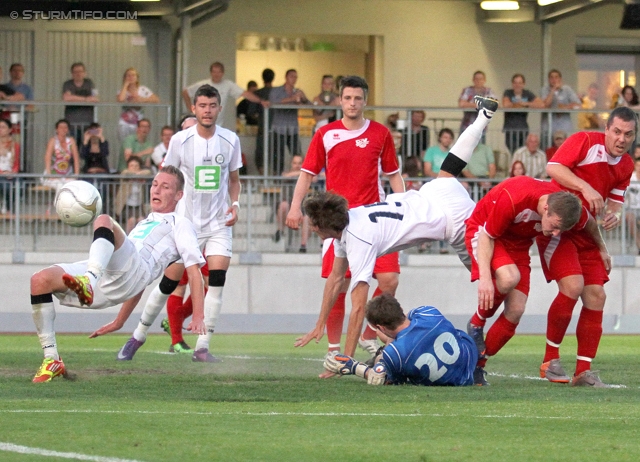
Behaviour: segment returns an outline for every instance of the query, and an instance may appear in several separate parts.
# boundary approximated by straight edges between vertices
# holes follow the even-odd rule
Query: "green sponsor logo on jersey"
[[[194,185],[195,192],[215,192],[220,189],[221,167],[216,165],[209,166],[195,166]]]

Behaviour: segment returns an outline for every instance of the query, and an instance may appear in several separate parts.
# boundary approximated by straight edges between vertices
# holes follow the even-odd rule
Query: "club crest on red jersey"
[[[369,143],[368,137],[363,139],[359,139],[355,141],[357,147],[361,148],[365,148]]]

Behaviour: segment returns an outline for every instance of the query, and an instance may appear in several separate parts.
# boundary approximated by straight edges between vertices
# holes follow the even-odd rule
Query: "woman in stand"
[[[18,173],[20,164],[19,157],[19,144],[13,140],[11,133],[12,125],[10,120],[0,119],[0,194],[2,197],[2,201],[0,204],[0,213],[3,215],[11,211],[12,201],[13,179],[11,174]]]
[[[124,74],[122,88],[117,97],[117,102],[136,103],[160,103],[159,98],[147,87],[139,84],[139,76],[136,69],[132,67],[127,69]],[[118,128],[118,133],[121,141],[129,135],[136,133],[137,125],[138,121],[144,117],[143,111],[141,107],[127,106],[123,106]]]

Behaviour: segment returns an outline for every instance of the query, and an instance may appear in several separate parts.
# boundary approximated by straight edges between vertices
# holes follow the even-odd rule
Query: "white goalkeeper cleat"
[[[374,357],[380,347],[377,339],[368,339],[370,340],[365,339],[361,336],[358,341],[358,345],[364,350],[372,357]]]

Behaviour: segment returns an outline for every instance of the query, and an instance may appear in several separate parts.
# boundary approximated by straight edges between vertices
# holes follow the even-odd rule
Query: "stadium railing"
[[[17,174],[10,177],[4,177],[0,185],[0,192],[3,198],[8,195],[10,202],[7,212],[0,214],[0,242],[5,252],[10,252],[14,263],[23,263],[25,252],[87,252],[92,239],[92,227],[73,228],[60,221],[54,207],[56,189],[49,180],[61,177],[30,174]],[[282,203],[289,204],[296,180],[279,177],[242,176],[241,206],[238,223],[234,227],[234,252],[246,255],[265,253],[298,253],[301,245],[301,230],[293,231],[282,225],[279,241],[274,238],[278,227],[278,211]],[[142,189],[143,214],[148,213],[148,193],[151,177],[140,177],[135,180],[117,175],[92,175],[78,177],[94,184],[100,192],[103,200],[103,212],[115,217],[125,229],[127,220],[126,209],[117,210],[116,204],[122,204],[122,197],[118,197],[119,191],[124,191],[123,186],[131,181],[144,182]],[[625,222],[613,232],[602,232],[612,255],[632,257],[638,254],[638,250],[629,235]],[[480,183],[488,180],[464,180],[468,183],[471,197],[477,201],[486,190]],[[310,233],[307,245],[308,253],[319,254],[321,243],[316,234]],[[418,249],[409,249],[404,252],[440,253],[437,245]],[[324,189],[324,183],[320,181],[313,185],[313,189]],[[424,178],[409,178],[414,185],[423,182]],[[636,211],[625,204],[624,213]],[[631,187],[640,191],[640,183],[632,183]],[[286,216],[286,208],[282,207],[281,217]],[[538,252],[533,245],[532,253]],[[501,180],[491,180],[495,184]]]

